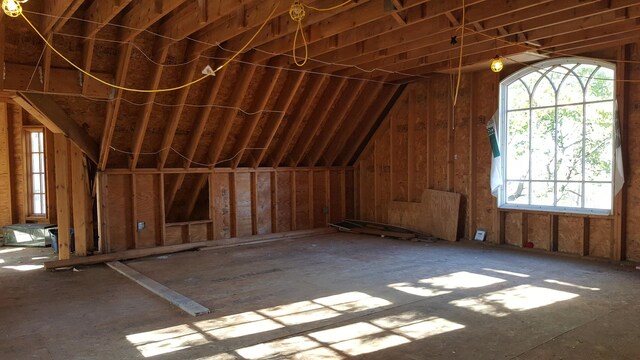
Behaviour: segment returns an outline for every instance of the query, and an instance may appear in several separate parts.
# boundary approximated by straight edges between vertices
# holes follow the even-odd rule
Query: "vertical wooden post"
[[[528,242],[528,214],[523,212],[521,214],[521,247],[525,247],[525,246]]]
[[[330,178],[330,171],[331,170],[327,169],[325,171],[324,169],[325,179],[325,200],[326,208],[329,210],[325,213],[323,210],[324,218],[324,225],[327,226],[331,221],[331,211],[332,213],[330,197],[331,193]],[[332,211],[338,211],[338,209],[336,209]]]
[[[476,109],[479,96],[474,96],[476,90],[475,87],[476,82],[474,73],[471,77],[470,93],[471,95],[471,110],[469,128],[469,158],[470,162],[469,167],[469,178],[470,184],[467,204],[469,223],[468,235],[469,239],[473,239],[477,225],[476,212],[476,205],[477,182],[480,180],[475,178],[477,172],[476,147],[477,142],[475,138],[476,134],[475,128],[476,126]],[[497,239],[498,243],[501,240]],[[498,212],[496,208],[496,213]]]
[[[62,134],[55,133],[54,136],[56,175],[56,191],[58,231],[58,256],[59,260],[65,260],[70,258],[70,238],[71,216],[70,190],[69,171],[69,144],[67,138]]]
[[[87,256],[87,250],[92,250],[93,240],[93,218],[91,193],[89,187],[88,173],[84,156],[80,148],[69,141],[70,145],[71,155],[70,159],[71,163],[71,182],[73,210],[73,219],[75,242],[75,254],[78,256]]]
[[[216,229],[218,225],[217,223],[216,225],[215,206],[216,206],[215,202],[216,196],[215,197],[214,176],[215,176],[213,170],[209,175],[209,217],[211,221],[209,228],[209,240],[216,240]]]
[[[340,169],[340,195],[341,207],[340,211],[341,217],[340,215],[339,220],[343,220],[347,218],[347,204],[346,189],[347,183],[346,185],[347,180],[346,175],[346,170],[342,169],[341,171]]]
[[[237,232],[236,225],[237,227],[236,210],[237,209],[236,202],[236,194],[235,173],[233,172],[229,172],[229,201],[230,223],[230,237],[233,238],[237,236]]]
[[[278,233],[278,212],[279,208],[278,197],[278,172],[279,171],[275,170],[271,172],[270,171],[271,187],[271,233]]]
[[[10,156],[9,132],[9,123],[6,103],[0,103],[0,204],[4,204],[0,209],[0,226],[13,224],[12,203],[12,186],[11,182],[12,176]],[[1,32],[4,27],[2,26]]]
[[[129,244],[127,244],[127,249],[135,249],[139,248],[139,236],[137,225],[137,197],[136,174],[132,172],[131,177],[131,203],[132,209],[131,214],[132,218],[130,220],[132,224],[131,228],[132,234],[132,242]]]
[[[159,226],[159,238],[156,242],[157,246],[164,246],[166,237],[166,222],[165,207],[164,190],[165,186],[164,181],[164,174],[159,174],[159,184],[158,186],[160,211]],[[210,211],[210,218],[212,216]]]
[[[621,261],[626,259],[626,187],[626,183],[614,199],[614,207],[613,211],[614,217],[614,230],[613,259]],[[618,105],[618,114],[622,147],[622,157],[625,173],[628,179],[630,173],[628,165],[626,166],[628,159],[628,138],[627,133],[628,123],[626,120],[628,112],[626,99],[628,95],[628,90],[627,82],[616,82],[616,90]],[[629,67],[625,62],[630,56],[630,45],[623,45],[618,50],[618,59],[622,60],[617,63],[617,68],[616,75],[618,79],[630,79],[630,74]]]
[[[290,184],[290,191],[291,197],[290,195],[291,219],[291,230],[297,230],[297,208],[296,204],[297,200],[296,187],[296,171],[291,169]]]
[[[416,172],[415,147],[415,124],[418,119],[416,113],[416,99],[415,88],[409,92],[408,107],[408,112],[407,147],[407,153],[408,151],[407,161],[408,165],[407,169],[408,173],[407,180],[407,201],[412,201],[419,191],[416,188],[416,182],[415,178]]]
[[[24,146],[23,141],[24,137],[23,128],[23,114],[21,106],[11,106],[12,111],[11,116],[10,127],[12,132],[10,136],[13,177],[12,181],[13,199],[14,203],[13,210],[13,222],[25,223],[28,210],[26,201],[28,201],[27,197],[26,180],[26,168],[24,162]],[[25,199],[21,201],[18,199]]]
[[[433,83],[430,83],[426,94],[427,108],[426,131],[426,142],[427,154],[426,171],[427,175],[426,188],[429,189],[433,189],[433,167],[432,165],[435,152],[432,139],[433,131],[434,108],[434,104],[432,92],[433,90]]]
[[[580,250],[580,255],[583,256],[588,256],[590,252],[590,218],[585,216],[583,219],[583,227],[582,246]]]
[[[308,213],[309,229],[313,229],[314,227],[314,213],[315,205],[313,200],[314,190],[313,191],[314,185],[314,177],[313,170],[309,170],[307,171],[308,179],[308,201],[309,206],[308,209]]]
[[[250,171],[250,182],[251,202],[250,207],[251,205],[251,217],[252,231],[252,235],[257,235],[257,224],[258,220],[257,207],[257,175],[256,171]]]
[[[549,238],[550,238],[549,249],[550,251],[554,252],[558,251],[558,216],[554,214],[549,214],[550,227],[550,231]]]
[[[98,231],[99,236],[98,251],[102,253],[106,253],[110,252],[109,245],[108,206],[107,202],[108,196],[108,188],[107,183],[108,175],[99,171],[96,176],[96,191]]]

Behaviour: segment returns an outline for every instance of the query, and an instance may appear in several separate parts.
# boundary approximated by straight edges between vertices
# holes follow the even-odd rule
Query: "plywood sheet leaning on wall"
[[[420,232],[451,241],[457,241],[460,222],[460,215],[461,195],[456,193],[433,190],[424,190],[421,199],[419,203],[411,202],[391,201],[389,207],[388,212],[389,224],[394,225],[401,226],[413,229]]]

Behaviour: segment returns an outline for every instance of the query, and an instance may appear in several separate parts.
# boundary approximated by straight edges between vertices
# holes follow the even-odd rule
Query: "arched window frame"
[[[611,147],[612,165],[610,182],[611,186],[609,209],[600,209],[584,207],[585,189],[584,183],[590,182],[583,178],[582,183],[582,207],[553,206],[507,203],[507,158],[506,154],[507,148],[507,124],[508,100],[507,87],[532,73],[537,72],[544,74],[536,82],[533,90],[529,89],[529,111],[534,108],[532,99],[535,93],[535,89],[551,70],[554,66],[568,64],[578,64],[591,65],[613,70],[614,82],[616,77],[616,69],[614,64],[597,60],[578,58],[558,58],[540,62],[522,69],[508,76],[500,82],[499,99],[499,120],[498,131],[502,155],[500,161],[502,185],[498,194],[498,207],[503,209],[526,210],[568,213],[600,215],[609,215],[613,212],[614,188],[615,140],[616,104],[616,86],[612,86],[613,116],[614,125],[611,130]],[[587,93],[588,85],[598,70],[595,70],[585,84],[583,79],[572,71],[568,71],[557,90],[549,78],[555,93],[555,104],[552,106],[556,109],[567,104],[558,104],[558,96],[559,90],[570,74],[575,75],[583,89],[583,101],[575,104],[582,104],[583,108],[590,103],[587,99]],[[531,158],[531,142],[529,142],[529,158]],[[556,177],[553,181],[555,187],[559,181]],[[583,130],[585,121],[585,114],[583,110]],[[529,121],[531,125],[531,115]]]

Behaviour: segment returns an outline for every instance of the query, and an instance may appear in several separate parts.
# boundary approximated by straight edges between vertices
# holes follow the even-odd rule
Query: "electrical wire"
[[[452,100],[452,104],[455,109],[455,105],[456,106],[459,93],[461,77],[462,63],[463,59],[464,37],[465,28],[466,22],[466,17],[465,0],[462,0],[462,10],[461,31],[461,35],[459,57],[458,70],[457,79],[457,83],[455,87],[455,93],[453,90],[453,81],[452,83],[451,94]],[[449,75],[453,77],[453,74]]]
[[[595,57],[590,57],[546,50],[524,44],[514,42],[503,39],[500,37],[482,33],[470,28],[466,29],[477,34],[493,40],[502,42],[506,44],[520,46],[541,53],[549,55],[557,55],[579,59],[594,60],[625,63],[640,63],[640,61],[635,61],[599,58]],[[640,83],[640,80],[628,79],[615,79],[592,77],[593,80],[611,81],[625,83]],[[503,58],[527,67],[534,68],[538,70],[542,70],[545,69],[538,66],[522,62],[508,56],[500,56]],[[565,73],[554,71],[549,72],[564,75]],[[575,74],[575,76],[582,78],[590,78],[588,77]]]
[[[300,67],[304,66],[307,62],[309,57],[308,56],[308,45],[302,27],[302,20],[298,20],[297,28],[294,37],[292,53],[293,57],[293,60],[296,65]],[[298,62],[297,54],[296,54],[298,34],[300,33],[303,41],[305,54],[303,62]]]
[[[292,52],[293,62],[299,67],[305,66],[309,58],[308,53],[308,44],[304,34],[302,22],[305,16],[304,7],[320,12],[332,11],[340,8],[350,3],[353,0],[346,0],[345,2],[329,8],[320,8],[304,4],[298,1],[294,1],[291,6],[289,12],[291,19],[297,22],[296,30],[294,36]],[[302,61],[299,61],[297,55],[297,49],[298,35],[302,38],[304,49],[304,57]]]
[[[213,167],[222,163],[234,160],[236,158],[247,150],[266,150],[266,147],[258,148],[250,147],[246,147],[238,152],[230,158],[218,161],[214,163],[206,164],[208,163],[201,163],[193,160],[184,155],[174,148],[170,146],[153,152],[141,152],[137,155],[157,155],[167,150],[170,150],[174,152],[179,156],[190,163],[205,167]],[[116,148],[113,146],[110,146],[110,149],[117,152],[129,155],[136,155],[132,152]]]
[[[131,41],[123,41],[93,37],[89,37],[73,34],[58,32],[53,33],[61,36],[72,37],[86,40],[92,39],[98,42],[107,42],[121,44],[128,44],[138,51],[147,59],[152,63],[158,66],[169,67],[174,67],[186,65],[200,58],[195,58],[185,62],[174,64],[162,64],[155,61],[135,43]],[[144,32],[174,42],[181,40],[173,38],[145,29],[140,29],[112,23],[105,24],[72,16],[68,17],[57,16],[34,11],[23,10],[24,13],[58,19],[73,20],[77,21],[121,28],[139,32]],[[422,75],[405,73],[398,71],[393,71],[380,68],[366,69],[356,65],[334,62],[329,62],[309,57],[307,61],[310,61],[329,66],[335,66],[353,68],[366,73],[372,73],[377,71],[389,74],[426,79],[431,77]],[[220,43],[213,44],[190,37],[186,37],[183,39],[211,47],[215,46],[224,51],[233,53],[234,51],[223,47]],[[293,59],[293,55],[285,53],[280,54],[268,51],[256,47],[246,48],[244,52],[252,50],[273,56],[285,56]],[[371,80],[354,77],[343,77],[341,78],[369,81]],[[277,67],[285,71],[295,71],[294,69],[283,67]],[[330,73],[314,72],[314,74],[322,74],[332,76]],[[250,63],[254,65],[261,66],[261,64],[255,63]]]
[[[274,6],[271,12],[267,18],[259,28],[243,47],[221,65],[215,69],[199,78],[185,84],[171,88],[159,89],[137,89],[125,87],[113,84],[103,80],[86,71],[74,63],[57,50],[38,30],[28,19],[23,12],[19,13],[28,24],[45,43],[50,48],[65,61],[82,73],[91,78],[103,84],[117,89],[131,92],[152,93],[168,92],[177,90],[188,87],[201,81],[210,76],[214,76],[221,69],[227,65],[243,52],[258,35],[271,19],[279,4],[279,2],[274,5]]]
[[[344,2],[335,6],[327,8],[318,8],[310,5],[306,5],[306,3],[304,6],[310,9],[321,12],[328,11],[332,11],[342,7],[352,2],[352,0],[348,0]]]

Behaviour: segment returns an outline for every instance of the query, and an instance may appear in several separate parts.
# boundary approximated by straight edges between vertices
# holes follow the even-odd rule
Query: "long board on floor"
[[[115,261],[127,260],[151,256],[167,254],[198,249],[208,247],[223,247],[247,245],[255,244],[257,241],[268,240],[275,240],[294,239],[298,238],[322,235],[337,232],[332,228],[322,228],[318,229],[294,231],[261,235],[256,235],[239,238],[235,238],[223,240],[216,240],[166,246],[143,249],[137,249],[105,254],[73,258],[66,260],[59,260],[44,262],[45,269],[52,269],[75,266],[86,265],[92,265]]]
[[[141,286],[179,308],[192,316],[197,316],[210,313],[209,309],[187,297],[155,281],[126,265],[118,261],[108,262],[107,265],[114,270],[140,285]]]

